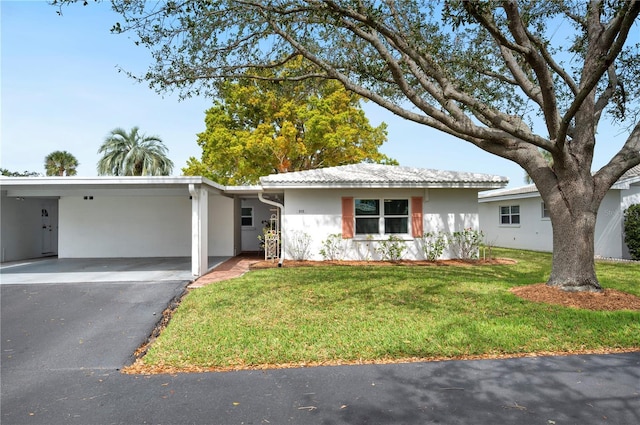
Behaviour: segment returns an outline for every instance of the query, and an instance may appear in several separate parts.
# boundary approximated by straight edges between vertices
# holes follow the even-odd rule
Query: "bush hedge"
[[[624,230],[625,242],[630,252],[632,259],[636,260],[640,260],[640,204],[633,204],[625,211],[624,218]]]

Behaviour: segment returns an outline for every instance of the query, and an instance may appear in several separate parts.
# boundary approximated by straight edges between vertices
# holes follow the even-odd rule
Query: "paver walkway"
[[[197,279],[188,285],[190,289],[203,287],[213,283],[241,276],[249,270],[250,265],[263,260],[260,256],[252,254],[241,254],[230,259],[224,262],[206,274]]]

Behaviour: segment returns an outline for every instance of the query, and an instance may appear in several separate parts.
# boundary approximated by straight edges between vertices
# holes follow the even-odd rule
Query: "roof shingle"
[[[460,186],[465,184],[475,187],[481,187],[494,188],[503,187],[509,182],[506,177],[484,174],[426,169],[409,167],[362,163],[342,166],[269,175],[261,178],[261,182],[264,187],[322,187],[326,186],[335,187],[356,187],[360,186],[373,187],[440,187],[448,185]]]

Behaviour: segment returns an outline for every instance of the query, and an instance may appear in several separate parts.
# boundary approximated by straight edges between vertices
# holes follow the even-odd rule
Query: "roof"
[[[60,196],[79,191],[91,192],[108,190],[113,192],[125,190],[129,193],[152,190],[169,194],[188,192],[189,185],[201,185],[214,192],[223,193],[224,187],[203,177],[195,176],[107,176],[91,177],[69,176],[49,176],[47,177],[0,177],[0,189],[7,192],[8,196]]]
[[[535,184],[528,185],[514,188],[495,190],[479,194],[479,202],[486,202],[495,200],[499,198],[503,200],[511,199],[532,197],[539,196],[538,190]],[[640,165],[638,165],[625,172],[621,177],[612,187],[612,189],[628,189],[630,184],[632,184],[640,182]]]
[[[504,187],[508,182],[508,178],[500,176],[485,174],[449,171],[377,164],[362,163],[302,171],[274,174],[259,178],[264,189],[307,188],[311,189],[316,188],[445,188],[454,187],[465,188],[494,189]]]
[[[623,174],[619,180],[620,181],[621,181],[633,178],[640,177],[640,165],[637,165],[629,170]]]
[[[472,188],[483,190],[502,188],[509,182],[506,177],[484,174],[447,171],[376,164],[356,164],[327,168],[269,175],[260,179],[261,184],[252,186],[223,186],[203,177],[193,176],[171,176],[119,177],[115,176],[83,177],[76,176],[62,177],[0,177],[0,188],[10,196],[61,196],[86,192],[85,194],[110,192],[117,193],[126,191],[129,195],[151,190],[155,193],[174,194],[184,193],[190,185],[202,185],[211,191],[227,195],[254,195],[264,190],[269,191],[291,188],[315,189],[322,188]]]
[[[499,197],[504,198],[521,198],[538,196],[538,189],[534,184],[514,188],[495,190],[478,194],[480,201],[487,198],[495,198]]]

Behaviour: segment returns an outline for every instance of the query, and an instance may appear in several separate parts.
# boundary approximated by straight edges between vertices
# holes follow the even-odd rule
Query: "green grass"
[[[494,255],[516,259],[518,264],[474,267],[366,266],[359,267],[333,266],[294,268],[284,268],[253,271],[241,277],[192,291],[183,300],[168,326],[150,348],[143,360],[144,364],[177,367],[230,368],[276,364],[330,363],[418,358],[508,354],[630,348],[640,348],[640,311],[601,312],[575,309],[524,301],[511,294],[508,289],[514,286],[544,282],[550,271],[551,256],[544,253],[496,249]],[[640,295],[640,265],[623,263],[598,263],[598,276],[604,286]]]

